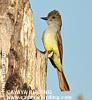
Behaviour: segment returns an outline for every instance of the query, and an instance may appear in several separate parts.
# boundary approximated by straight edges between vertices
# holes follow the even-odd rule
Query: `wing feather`
[[[59,50],[61,63],[62,64],[63,55],[63,51],[62,40],[59,30],[56,34],[56,37]]]

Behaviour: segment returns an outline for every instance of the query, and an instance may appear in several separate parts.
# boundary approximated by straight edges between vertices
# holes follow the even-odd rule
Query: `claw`
[[[48,58],[51,58],[53,56],[54,52],[51,50],[49,51],[48,52]]]

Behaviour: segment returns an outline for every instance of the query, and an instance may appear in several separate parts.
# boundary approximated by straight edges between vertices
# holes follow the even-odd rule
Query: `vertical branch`
[[[78,97],[78,100],[84,100],[82,96],[80,94]]]

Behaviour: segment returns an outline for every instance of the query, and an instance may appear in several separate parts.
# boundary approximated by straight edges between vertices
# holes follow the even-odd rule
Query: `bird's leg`
[[[46,52],[48,52],[48,58],[51,58],[53,56],[54,52],[51,50]]]

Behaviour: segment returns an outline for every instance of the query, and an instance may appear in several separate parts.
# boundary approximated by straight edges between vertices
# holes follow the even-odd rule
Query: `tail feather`
[[[59,80],[59,84],[61,91],[70,91],[70,88],[67,81],[63,71],[61,72],[57,70],[58,78]]]

